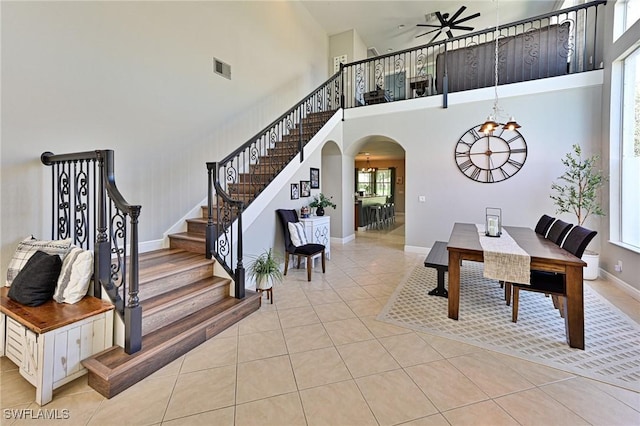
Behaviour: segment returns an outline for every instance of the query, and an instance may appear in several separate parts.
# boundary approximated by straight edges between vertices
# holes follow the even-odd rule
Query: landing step
[[[168,326],[155,331],[142,338],[142,350],[129,356],[122,347],[114,346],[81,362],[88,371],[88,384],[107,399],[113,397],[189,351],[259,309],[262,300],[258,293],[247,290],[244,299],[228,297],[215,304],[200,310]]]

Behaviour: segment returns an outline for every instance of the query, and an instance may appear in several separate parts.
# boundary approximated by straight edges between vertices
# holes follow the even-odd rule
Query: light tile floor
[[[640,394],[462,343],[378,322],[374,319],[407,271],[424,260],[424,256],[403,252],[404,228],[400,223],[393,230],[359,232],[356,240],[343,246],[334,245],[326,274],[314,269],[312,282],[306,282],[306,271],[293,269],[274,291],[275,303],[270,305],[264,298],[261,310],[208,341],[131,388],[108,401],[90,388],[85,376],[54,391],[54,400],[44,407],[51,413],[68,409],[69,419],[56,423],[75,425],[352,425],[640,425]],[[15,420],[7,409],[32,409],[31,413],[38,414],[33,387],[23,380],[14,364],[2,357],[0,366],[2,425],[47,424],[45,420]],[[593,281],[591,286],[640,323],[640,304],[605,281]]]

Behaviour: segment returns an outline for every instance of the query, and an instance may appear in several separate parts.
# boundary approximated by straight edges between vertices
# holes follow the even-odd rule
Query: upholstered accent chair
[[[289,223],[297,223],[299,222],[296,210],[278,209],[277,212],[282,227],[285,249],[285,260],[284,275],[287,275],[289,260],[290,256],[297,256],[297,268],[300,268],[300,261],[303,256],[306,260],[308,282],[311,281],[312,267],[312,259],[320,254],[321,258],[322,270],[324,274],[326,270],[325,255],[325,246],[320,244],[308,243],[296,246],[292,241],[291,234],[289,228]]]

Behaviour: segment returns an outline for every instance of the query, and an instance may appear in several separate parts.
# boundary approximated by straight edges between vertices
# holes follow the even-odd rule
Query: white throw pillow
[[[304,225],[300,222],[289,222],[288,225],[290,235],[293,245],[297,247],[308,244],[308,242],[305,233]]]
[[[81,300],[86,295],[93,271],[93,252],[82,249],[76,246],[72,246],[71,250],[64,259],[54,295],[54,299],[60,303],[74,304]]]
[[[70,239],[48,241],[35,239],[32,235],[21,241],[18,245],[11,260],[8,265],[7,274],[6,286],[10,286],[16,276],[35,252],[39,250],[51,255],[59,255],[63,261],[70,248],[72,240]]]

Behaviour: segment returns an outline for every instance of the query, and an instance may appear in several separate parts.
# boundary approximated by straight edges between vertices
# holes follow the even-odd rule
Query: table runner
[[[503,228],[502,233],[500,237],[489,237],[485,235],[484,225],[477,224],[480,244],[482,246],[484,259],[484,277],[508,282],[512,282],[526,284],[530,284],[530,257]]]

